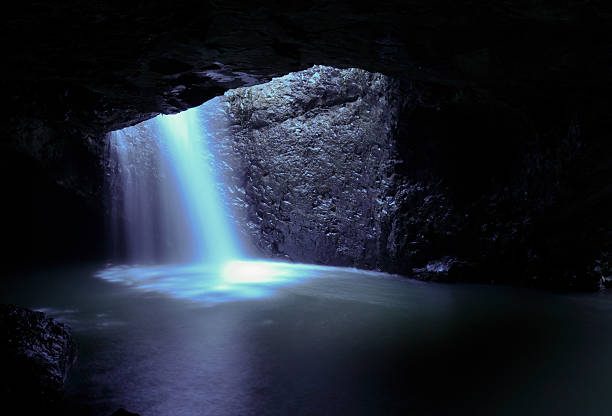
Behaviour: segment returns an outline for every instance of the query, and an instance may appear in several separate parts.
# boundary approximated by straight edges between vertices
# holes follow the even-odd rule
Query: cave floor
[[[556,294],[520,289],[463,284],[451,285],[424,283],[387,275],[330,269],[314,278],[276,287],[265,296],[212,302],[172,296],[169,292],[153,291],[94,277],[100,266],[74,265],[29,273],[2,290],[2,301],[37,309],[71,325],[80,356],[68,382],[66,398],[68,408],[78,414],[107,415],[120,407],[145,415],[268,415],[409,414],[575,414],[588,415],[612,414],[612,396],[608,392],[612,374],[612,298],[609,293],[585,294]]]

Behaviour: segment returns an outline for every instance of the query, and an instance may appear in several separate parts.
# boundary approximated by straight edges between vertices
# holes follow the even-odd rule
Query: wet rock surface
[[[237,191],[230,194],[235,206],[241,207],[244,220],[239,222],[250,236],[252,242],[266,254],[295,261],[372,268],[380,267],[386,254],[385,233],[383,229],[393,208],[396,187],[394,174],[395,158],[394,133],[402,101],[395,81],[385,76],[356,69],[341,70],[329,67],[314,67],[308,70],[282,77],[260,86],[231,90],[225,96],[232,125],[228,139],[239,158],[233,172],[233,182],[239,185]]]
[[[31,409],[55,409],[62,397],[63,387],[69,371],[76,357],[76,349],[68,326],[45,316],[42,312],[33,311],[13,305],[0,305],[0,332],[2,336],[0,347],[3,374],[1,388],[1,395],[5,404],[15,405],[24,411]]]
[[[599,287],[607,262],[605,243],[609,221],[589,199],[581,200],[574,181],[594,173],[584,164],[584,148],[595,145],[585,141],[575,120],[560,143],[544,143],[518,113],[504,107],[486,107],[468,98],[455,98],[452,88],[432,93],[427,84],[406,82],[356,69],[342,70],[321,66],[276,79],[264,85],[231,90],[223,97],[232,127],[221,136],[222,159],[232,166],[224,171],[232,184],[228,197],[239,212],[237,223],[264,255],[297,261],[349,266],[403,273],[430,280],[457,281],[465,280],[591,289]],[[605,185],[601,193],[590,196],[608,205]],[[595,218],[581,218],[580,212],[594,212]],[[566,206],[565,217],[557,212],[558,206]]]

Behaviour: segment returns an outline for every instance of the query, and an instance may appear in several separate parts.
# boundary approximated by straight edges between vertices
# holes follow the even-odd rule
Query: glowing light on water
[[[273,282],[277,278],[282,276],[282,271],[274,267],[271,262],[257,261],[239,261],[235,260],[226,263],[223,267],[222,272],[222,276],[225,281],[236,283],[262,283]]]
[[[267,297],[274,295],[276,291],[283,287],[296,284],[311,278],[356,275],[369,275],[380,276],[384,274],[348,268],[266,261],[232,260],[220,265],[198,264],[171,266],[167,265],[155,266],[113,266],[99,272],[97,276],[108,281],[120,283],[140,291],[164,294],[177,298],[186,299],[209,305],[229,301]]]

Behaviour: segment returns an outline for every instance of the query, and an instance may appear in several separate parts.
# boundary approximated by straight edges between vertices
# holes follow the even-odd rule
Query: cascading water
[[[203,155],[210,155],[207,140],[206,120],[202,117],[203,109],[199,107],[174,115],[162,116],[157,119],[158,124],[162,132],[161,136],[164,152],[174,170],[174,176],[180,190],[185,213],[188,217],[192,232],[192,243],[195,254],[195,261],[224,262],[238,257],[239,250],[233,237],[234,233],[224,212],[222,200],[216,186],[215,176],[211,167],[211,163],[206,163],[203,159]]]
[[[223,103],[218,97],[198,107],[175,115],[161,115],[143,123],[109,134],[108,147],[108,191],[111,202],[112,243],[117,257],[127,258],[128,265],[110,266],[96,275],[109,281],[122,282],[143,290],[161,291],[175,296],[209,303],[241,298],[250,298],[271,295],[274,287],[343,269],[246,259],[232,222],[233,214],[223,199],[223,189],[227,187],[216,173],[220,161],[215,159],[212,143],[219,134],[226,134]]]
[[[219,264],[240,257],[240,251],[219,188],[221,184],[214,172],[215,159],[208,146],[209,137],[210,107],[216,103],[212,102],[207,105],[191,109],[175,115],[161,115],[149,121],[110,134],[109,143],[110,164],[115,170],[114,180],[110,184],[114,221],[114,244],[123,241],[128,261],[135,263],[154,263],[163,262],[180,263],[189,262]]]

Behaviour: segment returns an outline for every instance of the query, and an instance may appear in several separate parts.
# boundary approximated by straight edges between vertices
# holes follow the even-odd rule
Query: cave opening
[[[374,216],[360,220],[367,211],[358,212],[357,206],[367,204],[382,179],[364,176],[378,162],[389,171],[394,146],[392,142],[378,143],[373,135],[380,132],[389,133],[390,127],[381,111],[367,110],[369,116],[362,115],[362,98],[387,92],[389,81],[376,85],[382,76],[355,69],[344,70],[316,65],[308,70],[275,79],[255,93],[267,98],[263,103],[249,102],[254,91],[230,91],[199,106],[173,115],[163,115],[108,134],[105,155],[105,191],[108,208],[107,228],[110,264],[95,275],[108,281],[125,283],[147,291],[160,290],[171,295],[207,303],[272,295],[273,288],[302,281],[306,278],[336,273],[359,274],[360,270],[344,268],[336,271],[319,258],[310,265],[298,262],[314,258],[311,253],[325,244],[324,237],[333,237],[325,252],[328,259],[338,256],[328,251],[338,244],[329,222],[318,217],[324,213],[334,222],[346,215],[349,222],[364,220],[369,231],[362,239],[376,240],[379,227]],[[236,130],[246,122],[262,132],[271,121],[264,118],[271,115],[282,123],[283,111],[291,133],[283,132],[285,144],[277,144],[273,133],[260,144],[266,147],[254,153],[260,166],[272,159],[263,176],[267,192],[282,200],[272,203],[256,199],[259,185],[247,170],[253,163],[243,146],[250,141]],[[274,205],[283,210],[280,224],[270,223],[266,231],[296,222],[307,226],[288,235],[276,235],[266,251],[258,248],[259,237],[251,232],[262,225],[253,223],[251,205],[255,205],[255,214],[261,223],[262,216],[275,217]],[[331,159],[340,156],[325,149],[328,140],[347,142],[355,156],[348,162],[340,163]],[[337,111],[344,111],[351,126],[335,133],[325,118]],[[322,143],[302,142],[289,134],[310,129],[317,130]],[[281,242],[309,238],[299,252],[278,253]],[[322,88],[322,83],[328,90],[320,98],[309,97],[310,90]],[[308,190],[295,193],[287,189],[289,179]],[[379,106],[394,111],[394,107],[379,99]],[[332,182],[341,190],[339,197],[329,187]],[[294,178],[286,179],[287,169],[294,169]],[[347,192],[354,185],[360,185],[359,193]],[[360,264],[348,254],[350,267]],[[317,236],[315,228],[324,229],[325,235]],[[277,151],[284,159],[274,161]],[[364,244],[355,237],[352,245]]]

